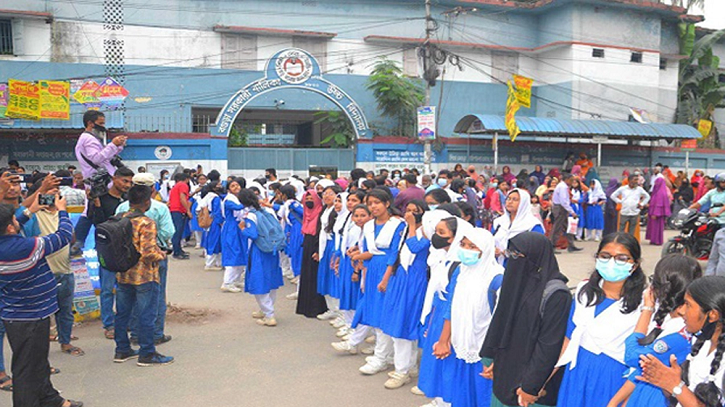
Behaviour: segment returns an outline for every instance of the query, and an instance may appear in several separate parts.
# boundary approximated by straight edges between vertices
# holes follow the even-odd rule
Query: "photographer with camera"
[[[69,244],[72,238],[72,224],[66,209],[66,200],[56,194],[55,205],[58,211],[59,223],[57,231],[49,236],[26,238],[20,235],[21,226],[14,206],[6,203],[0,205],[0,290],[3,294],[0,298],[0,315],[13,352],[12,365],[14,379],[13,388],[13,405],[18,406],[44,406],[51,405],[67,407],[80,407],[82,403],[63,399],[50,381],[51,369],[48,358],[49,354],[50,316],[56,313],[58,309],[56,281],[47,262],[46,258]],[[37,208],[37,202],[30,206]]]
[[[125,195],[131,187],[134,174],[132,170],[126,167],[122,167],[116,171],[111,185],[107,192],[99,197],[88,201],[87,216],[92,222],[95,227],[111,218],[116,212],[117,208],[125,198]],[[114,339],[114,296],[113,292],[116,281],[116,277],[115,273],[100,266],[99,271],[101,290],[100,298],[101,316],[106,339]]]
[[[105,116],[101,111],[89,110],[83,115],[83,122],[85,126],[85,130],[79,138],[75,147],[76,158],[80,164],[81,170],[84,178],[89,179],[103,167],[111,177],[114,175],[117,167],[121,166],[117,155],[121,153],[126,144],[127,136],[117,136],[113,138],[111,143],[104,145],[108,131],[105,127]]]

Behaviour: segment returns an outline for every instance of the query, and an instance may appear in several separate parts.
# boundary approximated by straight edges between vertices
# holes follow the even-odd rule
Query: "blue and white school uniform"
[[[587,306],[586,295],[579,299],[579,294],[586,281],[579,284],[573,303],[567,328],[568,346],[557,365],[564,366],[565,371],[558,398],[557,407],[605,407],[625,382],[628,368],[625,363],[625,341],[634,330],[640,315],[638,310],[625,315],[621,310],[623,301],[605,298],[599,305]]]
[[[699,384],[712,381],[722,394],[722,390],[723,377],[725,373],[725,363],[721,363],[714,377],[710,377],[711,364],[717,352],[713,348],[711,353],[712,344],[711,340],[706,340],[697,355],[690,357],[690,365],[688,371],[688,387],[693,393]],[[682,404],[677,404],[678,407]]]
[[[595,185],[588,194],[588,205],[586,209],[585,221],[587,232],[587,238],[601,240],[604,227],[604,219],[603,206],[598,204],[607,201],[606,195],[599,181],[595,179],[594,181]]]
[[[347,250],[356,246],[362,247],[362,229],[356,225],[350,220],[343,231],[341,240],[339,276],[340,282],[340,303],[339,307],[348,325],[352,325],[352,318],[361,294],[360,285],[360,280],[353,282],[352,278],[355,271],[351,259],[346,255]]]
[[[587,201],[587,194],[584,192],[577,189],[571,188],[571,204],[572,208],[578,217],[577,233],[576,234],[577,237],[582,237],[583,230],[586,226],[586,219],[584,215],[584,205]]]
[[[245,292],[255,295],[254,296],[266,318],[274,318],[274,302],[276,298],[276,290],[280,287],[284,285],[282,271],[279,265],[279,253],[276,251],[269,253],[262,252],[254,242],[259,236],[257,226],[257,215],[255,210],[251,210],[247,215],[245,219],[245,230],[240,230],[242,233],[243,245],[248,246],[249,256],[249,263],[247,266],[245,276]]]
[[[302,250],[303,234],[301,232],[304,207],[296,200],[288,200],[283,205],[280,214],[284,223],[285,232],[287,236],[287,246],[285,250],[290,259],[290,266],[295,277],[300,275],[302,260]]]
[[[427,287],[427,261],[430,245],[430,241],[423,236],[422,228],[418,228],[415,236],[405,240],[402,246],[400,254],[400,264],[388,282],[383,304],[383,312],[385,316],[380,323],[382,331],[393,338],[395,371],[405,375],[415,365],[417,358],[416,346],[415,342],[420,334],[420,326],[419,322]]]
[[[338,311],[332,303],[330,299],[334,291],[334,271],[330,266],[335,248],[334,244],[335,230],[329,233],[325,231],[329,226],[329,218],[335,207],[328,207],[322,213],[320,220],[320,228],[318,244],[318,251],[319,259],[317,285],[317,290],[319,294],[325,296],[328,304],[328,308],[334,311]]]
[[[210,227],[204,232],[204,247],[206,254],[206,267],[221,267],[221,262],[222,244],[221,233],[224,220],[222,209],[222,200],[217,194],[209,192],[205,197],[203,202],[208,210],[212,220]]]
[[[242,231],[238,228],[238,223],[244,219],[246,212],[244,207],[235,195],[228,193],[223,202],[223,210],[224,222],[221,233],[222,245],[222,264],[225,268],[224,285],[233,284],[241,277],[243,269],[247,264],[248,260],[248,248],[246,244],[242,244]]]
[[[365,262],[366,272],[363,283],[364,287],[364,292],[360,298],[353,322],[353,327],[359,323],[375,328],[376,340],[375,352],[370,365],[382,366],[390,363],[393,355],[393,342],[391,337],[387,335],[380,329],[384,315],[383,307],[385,295],[377,289],[388,267],[393,266],[397,261],[400,245],[405,228],[405,224],[398,218],[392,217],[385,223],[379,226],[374,219],[365,224],[363,228],[363,252],[369,252],[373,254],[372,258]]]
[[[661,333],[655,341],[648,345],[639,345],[638,340],[646,336],[641,333],[634,333],[629,336],[625,343],[626,350],[625,355],[625,362],[630,368],[629,380],[635,383],[635,388],[627,402],[627,407],[647,407],[656,406],[665,407],[669,405],[668,400],[664,395],[661,389],[651,384],[635,379],[643,374],[640,365],[640,356],[653,355],[666,366],[670,366],[670,356],[674,354],[679,365],[684,362],[691,351],[690,335],[685,330],[685,324],[682,318],[670,318],[668,315],[663,324]],[[649,327],[648,332],[655,328],[653,321]]]

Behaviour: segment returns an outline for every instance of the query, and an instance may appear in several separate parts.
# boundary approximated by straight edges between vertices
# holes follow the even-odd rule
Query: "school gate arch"
[[[232,126],[240,112],[254,99],[259,96],[272,91],[282,89],[299,89],[313,92],[325,97],[339,107],[346,115],[352,124],[357,138],[373,137],[363,111],[360,107],[347,93],[331,82],[323,78],[318,61],[310,54],[302,49],[294,48],[287,48],[278,52],[267,61],[265,68],[265,76],[248,84],[234,94],[223,107],[210,131],[212,136],[229,137]]]

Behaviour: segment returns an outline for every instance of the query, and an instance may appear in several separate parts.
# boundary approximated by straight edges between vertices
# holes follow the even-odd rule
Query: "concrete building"
[[[393,122],[381,117],[366,82],[373,63],[382,56],[398,62],[407,76],[421,77],[417,51],[425,36],[424,0],[314,0],[310,1],[270,0],[251,2],[172,0],[106,0],[62,1],[14,0],[0,9],[0,80],[101,80],[113,72],[130,93],[123,111],[108,112],[109,126],[131,137],[123,158],[130,166],[147,165],[152,172],[179,164],[256,177],[267,167],[277,167],[284,176],[292,172],[306,175],[312,166],[348,171],[356,165],[366,168],[422,167],[422,144],[393,134]],[[457,163],[491,163],[491,142],[462,139],[452,131],[459,119],[471,113],[504,115],[507,82],[515,73],[535,79],[531,109],[519,110],[519,115],[564,119],[629,120],[633,110],[656,122],[672,123],[676,105],[678,48],[677,22],[701,20],[698,16],[685,16],[683,8],[633,0],[544,0],[525,2],[494,0],[438,0],[431,9],[436,28],[432,42],[455,57],[444,63],[430,102],[438,108],[438,134],[445,139],[434,158],[434,167]],[[231,146],[227,137],[214,135],[217,116],[239,90],[265,76],[269,59],[288,48],[302,49],[317,60],[320,75],[357,105],[370,130],[350,149],[320,148],[326,133],[315,117],[316,112],[340,109],[329,95],[286,86],[254,96],[231,124],[237,137],[246,136],[246,147]],[[74,161],[72,146],[81,126],[82,104],[72,104],[70,121],[0,119],[0,162],[16,158],[29,169],[48,169]],[[505,146],[503,162],[513,166],[558,165],[567,149],[595,152],[596,145],[568,145],[545,139]],[[618,167],[625,165],[648,166],[659,160],[681,168],[683,152],[635,142],[625,145],[604,145],[603,166]],[[692,153],[693,165],[709,169],[725,168],[725,161],[711,155]],[[632,161],[622,160],[622,150],[637,151]]]

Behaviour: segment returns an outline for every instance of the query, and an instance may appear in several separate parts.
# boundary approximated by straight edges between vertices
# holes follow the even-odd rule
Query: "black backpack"
[[[97,254],[101,266],[106,269],[113,272],[120,273],[126,272],[137,264],[140,258],[140,254],[136,249],[133,243],[133,226],[130,218],[145,216],[143,213],[135,213],[126,217],[121,214],[116,215],[110,218],[106,221],[96,226],[95,237]]]

